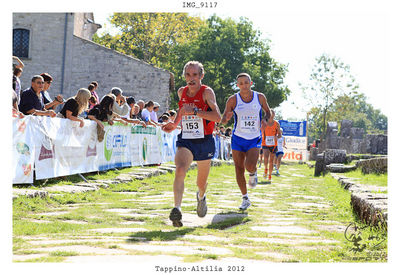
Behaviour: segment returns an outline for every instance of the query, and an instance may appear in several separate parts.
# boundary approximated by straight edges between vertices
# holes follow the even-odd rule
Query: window
[[[29,50],[29,37],[30,31],[26,29],[14,29],[13,32],[13,55],[19,57],[23,57],[28,58]]]

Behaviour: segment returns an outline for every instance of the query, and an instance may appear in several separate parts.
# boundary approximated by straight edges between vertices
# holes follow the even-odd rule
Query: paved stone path
[[[75,224],[89,227],[78,234],[70,233],[51,233],[43,235],[25,236],[13,236],[27,241],[23,247],[14,250],[13,261],[30,261],[58,253],[65,255],[64,262],[79,263],[135,263],[154,262],[158,264],[182,263],[191,256],[200,257],[202,264],[228,263],[245,264],[275,262],[298,261],[298,254],[313,250],[316,254],[323,251],[339,249],[343,244],[325,233],[342,234],[347,225],[336,221],[327,220],[322,216],[316,216],[317,210],[332,211],[330,202],[318,193],[310,194],[291,184],[294,178],[303,178],[308,185],[314,179],[301,173],[295,166],[283,166],[281,170],[282,177],[273,177],[273,184],[260,184],[249,192],[252,204],[248,211],[241,212],[237,209],[241,202],[240,190],[234,185],[229,196],[222,191],[221,184],[235,184],[234,173],[225,176],[220,183],[213,183],[208,190],[208,215],[201,219],[195,214],[196,200],[193,194],[185,193],[182,206],[192,208],[192,211],[183,211],[183,227],[177,228],[172,227],[168,217],[174,194],[170,191],[155,195],[149,195],[144,192],[114,192],[121,197],[121,203],[125,203],[124,207],[113,207],[101,201],[71,205],[32,215],[28,220],[34,223],[53,223],[59,216],[63,223]],[[121,217],[120,222],[106,225],[100,228],[94,228],[89,225],[100,224],[102,215],[116,215]],[[147,225],[160,220],[166,225],[158,232],[152,232]],[[47,192],[67,190],[62,187],[45,188]],[[82,210],[85,206],[98,208],[98,213]],[[126,175],[121,175],[117,178],[127,181],[131,179]],[[171,172],[173,167],[169,166],[164,169],[164,173]],[[287,192],[286,199],[281,200],[282,192]],[[147,176],[148,171],[133,176]],[[207,228],[214,230],[211,235],[207,233]],[[78,216],[85,219],[75,219],[70,217]],[[243,259],[243,252],[249,258]],[[261,168],[258,175],[262,175]]]

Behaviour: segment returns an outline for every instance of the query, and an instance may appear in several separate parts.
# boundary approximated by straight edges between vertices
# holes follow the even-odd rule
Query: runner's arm
[[[236,104],[236,98],[233,94],[233,96],[229,97],[226,103],[226,106],[220,122],[221,124],[225,124],[231,119],[233,115],[233,111],[234,107]]]
[[[270,107],[269,106],[266,98],[264,94],[260,93],[258,95],[259,97],[259,101],[265,113],[265,117],[267,121],[268,119],[271,115]]]

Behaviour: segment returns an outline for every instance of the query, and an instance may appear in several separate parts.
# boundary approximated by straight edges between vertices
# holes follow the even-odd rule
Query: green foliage
[[[202,23],[201,18],[188,16],[186,13],[114,13],[111,17],[111,24],[120,29],[122,32],[114,36],[107,34],[100,37],[95,35],[94,41],[110,48],[128,55],[134,56],[146,62],[159,67],[168,65],[169,61],[169,52],[175,45],[183,43],[189,39],[196,37],[198,29]]]
[[[309,83],[304,84],[300,84],[302,90],[305,98],[309,100],[311,106],[308,112],[308,120],[309,124],[308,133],[309,141],[323,137],[326,130],[327,122],[332,121],[340,122],[345,119],[353,121],[353,127],[363,128],[368,133],[383,133],[387,128],[387,117],[368,103],[365,95],[359,91],[359,87],[354,78],[350,72],[350,67],[337,58],[325,54],[316,59],[316,63],[312,70]]]
[[[114,13],[111,18],[111,24],[120,29],[120,33],[114,36],[107,34],[100,36],[94,36],[94,41],[110,48],[138,58],[144,61],[172,72],[175,77],[175,87],[186,86],[182,73],[184,64],[191,60],[197,60],[204,64],[205,70],[205,76],[202,82],[213,88],[216,95],[217,102],[222,112],[228,98],[236,87],[235,80],[237,75],[241,72],[248,72],[251,76],[254,83],[254,90],[264,93],[271,107],[276,107],[288,97],[290,91],[283,81],[287,68],[269,56],[269,41],[261,39],[261,33],[253,28],[252,24],[248,19],[242,18],[237,22],[230,18],[222,19],[215,15],[204,21],[198,17],[192,17],[182,13]],[[171,92],[171,108],[177,108],[178,98],[176,92]]]

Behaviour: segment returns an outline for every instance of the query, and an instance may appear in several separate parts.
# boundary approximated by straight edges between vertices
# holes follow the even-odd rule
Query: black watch
[[[192,114],[196,115],[197,115],[197,114],[199,110],[196,106],[193,111],[194,113]]]

